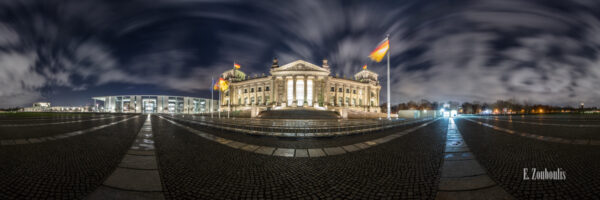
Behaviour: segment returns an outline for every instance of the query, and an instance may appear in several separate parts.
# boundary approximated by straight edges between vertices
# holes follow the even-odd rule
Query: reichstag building
[[[257,108],[261,110],[280,109],[301,109],[334,110],[345,109],[368,112],[380,112],[379,104],[380,92],[381,87],[377,79],[377,74],[365,68],[357,73],[351,78],[332,76],[327,60],[323,60],[322,67],[302,60],[299,60],[280,66],[275,58],[270,70],[270,75],[247,77],[245,73],[238,69],[232,69],[224,72],[221,76],[229,82],[229,90],[221,94],[221,110],[226,111],[230,109],[234,111]]]

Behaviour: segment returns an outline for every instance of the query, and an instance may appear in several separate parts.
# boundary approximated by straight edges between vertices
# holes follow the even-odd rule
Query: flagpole
[[[218,110],[219,108],[218,113],[218,117],[220,120],[221,116],[220,108],[221,104],[221,88],[219,88],[219,106]]]
[[[210,77],[212,78],[211,87],[211,101],[210,108],[211,118],[213,118],[214,106],[214,83],[215,85],[214,81],[214,77]]]
[[[387,119],[390,120],[391,118],[391,110],[390,85],[391,80],[390,77],[390,55],[391,45],[389,41],[389,34],[387,34],[386,38],[387,38],[389,46],[388,48],[387,55]]]
[[[230,93],[229,93],[228,110],[227,118],[230,118],[231,105],[232,99],[232,95],[234,94]],[[232,83],[235,78],[235,71],[236,69],[235,64],[236,64],[234,59],[234,61],[232,77],[230,80],[230,84]]]

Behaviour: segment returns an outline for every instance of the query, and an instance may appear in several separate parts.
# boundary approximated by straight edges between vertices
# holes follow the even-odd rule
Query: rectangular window
[[[304,97],[304,80],[297,80],[296,83],[296,94],[297,104],[298,106],[302,106],[304,103],[305,98]]]
[[[262,92],[262,87],[258,87],[258,92]]]
[[[254,88],[251,88],[251,93],[254,93]]]
[[[259,96],[257,99],[257,104],[261,104],[262,103],[261,99],[262,101],[262,97]]]
[[[253,97],[251,97],[251,104],[254,104],[255,102],[255,98]]]
[[[270,90],[269,86],[266,86],[265,89],[265,91],[270,91]]]
[[[344,89],[340,88],[339,87],[338,92],[343,92],[343,90]]]
[[[335,88],[333,87],[331,87],[331,92],[335,92]]]
[[[350,90],[348,89],[346,89],[346,93],[350,93]]]
[[[287,106],[291,106],[291,105],[293,102],[293,80],[291,79],[289,80],[287,80]]]
[[[265,104],[268,104],[269,102],[269,96],[265,96]]]
[[[356,90],[353,90],[353,94],[356,94]]]
[[[244,93],[248,93],[248,90],[246,89],[244,89]]]
[[[313,80],[307,80],[307,100],[308,106],[312,106],[313,96]]]

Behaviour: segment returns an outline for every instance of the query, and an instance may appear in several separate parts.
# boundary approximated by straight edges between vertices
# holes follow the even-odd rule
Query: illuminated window
[[[257,97],[257,104],[261,104],[262,103],[261,99],[262,101],[262,97],[258,96],[260,97]]]
[[[359,106],[362,106],[362,99],[359,99]]]
[[[312,106],[313,96],[313,80],[307,80],[307,98],[306,96],[307,100],[308,106]]]
[[[253,97],[251,97],[251,104],[253,105],[255,102],[255,98]]]
[[[338,107],[340,104],[341,106],[343,102],[343,98],[341,97],[340,97],[338,99]]]
[[[297,104],[298,106],[302,106],[304,102],[305,98],[304,97],[304,81],[302,80],[297,80],[296,83],[296,92]]]
[[[291,106],[291,105],[293,102],[293,80],[289,79],[291,80],[287,80],[287,106]]]

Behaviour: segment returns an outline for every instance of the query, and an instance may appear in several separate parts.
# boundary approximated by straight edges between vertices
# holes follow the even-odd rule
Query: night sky
[[[49,101],[56,105],[89,105],[91,96],[130,94],[162,94],[210,97],[211,77],[217,77],[225,70],[231,69],[234,59],[247,74],[267,74],[273,57],[279,58],[281,65],[301,58],[320,66],[323,58],[328,58],[334,74],[352,76],[365,64],[380,75],[381,84],[385,86],[385,62],[373,63],[367,56],[387,33],[391,33],[392,103],[424,99],[435,101],[492,101],[511,98],[532,103],[576,106],[583,101],[588,106],[600,106],[600,1],[532,1],[492,0],[462,1],[308,1],[243,1],[209,0],[96,1],[88,0],[59,1],[47,0],[1,0],[0,5],[0,107],[26,106],[35,101]],[[381,99],[385,99],[384,87]]]

